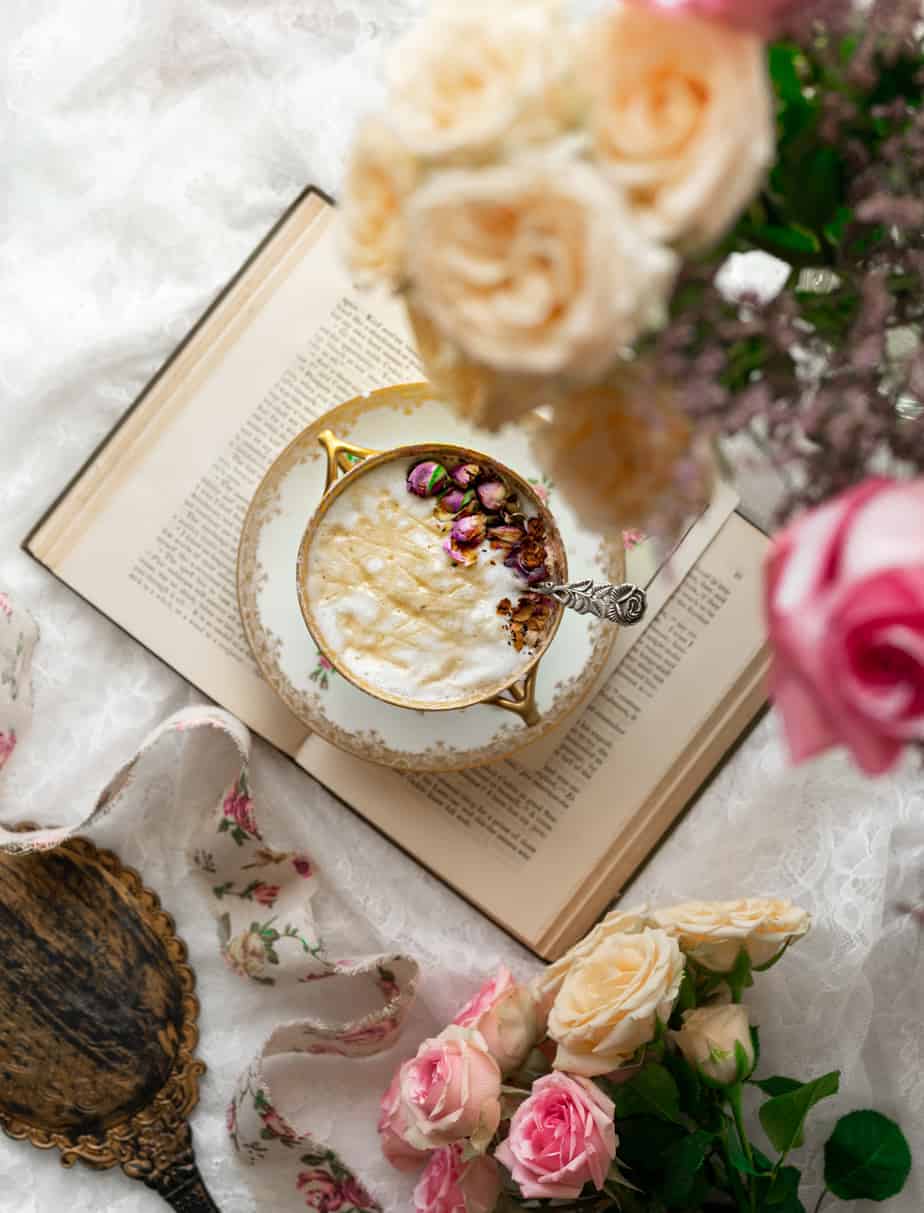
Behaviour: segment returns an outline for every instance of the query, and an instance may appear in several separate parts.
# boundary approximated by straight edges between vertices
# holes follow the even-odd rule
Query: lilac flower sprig
[[[680,404],[700,430],[718,438],[749,432],[789,485],[779,515],[819,502],[866,478],[872,465],[915,474],[924,470],[924,380],[924,349],[919,336],[924,313],[924,64],[918,4],[906,0],[875,0],[860,14],[847,5],[830,5],[822,22],[817,12],[792,26],[792,40],[770,47],[770,68],[778,99],[778,160],[765,189],[724,244],[705,259],[687,263],[675,291],[671,321],[654,343],[654,365],[675,384]],[[744,297],[731,301],[722,294],[716,278],[728,252],[769,251],[794,266],[783,289],[770,301]]]

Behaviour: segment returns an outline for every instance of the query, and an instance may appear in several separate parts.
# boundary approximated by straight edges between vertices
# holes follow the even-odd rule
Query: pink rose
[[[304,856],[295,856],[292,861],[295,871],[301,878],[306,879],[311,877],[313,873],[313,868],[309,859]]]
[[[648,0],[649,4],[683,13],[687,12],[742,29],[769,36],[779,30],[789,18],[814,7],[821,8],[823,3],[810,4],[805,0]],[[832,0],[827,0],[829,8]]]
[[[401,1103],[407,1121],[406,1140],[419,1149],[434,1149],[468,1137],[476,1150],[484,1151],[499,1125],[501,1076],[499,1067],[480,1032],[450,1024],[438,1037],[423,1042],[415,1058],[405,1063],[400,1070]]]
[[[412,1146],[406,1140],[407,1121],[401,1104],[400,1093],[400,1071],[398,1071],[381,1100],[378,1127],[381,1149],[384,1156],[399,1171],[410,1171],[417,1170],[427,1158],[427,1153]]]
[[[575,1199],[588,1181],[601,1191],[614,1156],[618,1141],[613,1123],[614,1105],[591,1080],[554,1072],[534,1082],[531,1096],[521,1104],[511,1120],[509,1136],[496,1150],[496,1156],[508,1169],[526,1199]]]
[[[433,1151],[414,1193],[414,1203],[417,1213],[492,1213],[501,1189],[500,1169],[494,1159],[483,1155],[467,1163],[463,1162],[461,1142]]]
[[[503,1074],[508,1074],[522,1065],[540,1035],[536,1002],[528,989],[517,985],[508,969],[502,964],[496,973],[461,1010],[452,1022],[461,1027],[475,1029],[481,1033]]]
[[[766,564],[766,605],[773,656],[771,691],[780,711],[793,760],[798,763],[836,744],[847,745],[861,769],[872,775],[886,771],[895,764],[905,743],[924,740],[924,479],[907,483],[873,478],[798,518],[776,538]]]
[[[299,1173],[296,1183],[296,1188],[305,1194],[305,1204],[321,1213],[335,1213],[344,1203],[342,1188],[326,1171],[319,1168]]]

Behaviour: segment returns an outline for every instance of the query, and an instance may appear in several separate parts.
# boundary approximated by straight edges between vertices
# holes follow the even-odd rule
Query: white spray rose
[[[684,1012],[683,1027],[672,1036],[685,1058],[708,1082],[721,1086],[729,1086],[749,1076],[755,1065],[755,1050],[751,1035],[747,1008],[740,1004],[721,1006],[707,1006]],[[741,1057],[735,1046],[740,1046]]]
[[[613,910],[604,917],[590,932],[557,961],[548,966],[532,980],[529,987],[543,1015],[547,1015],[565,979],[574,966],[593,952],[603,940],[614,934],[636,934],[652,924],[643,910],[637,912]]]
[[[406,245],[404,207],[418,180],[418,169],[414,159],[386,123],[373,117],[361,127],[355,139],[347,169],[342,210],[347,259],[354,274],[363,282],[383,281],[392,286],[398,285],[404,276]]]
[[[728,973],[733,969],[741,952],[746,951],[754,968],[767,966],[791,943],[803,937],[811,927],[810,914],[784,899],[751,898],[720,902],[693,901],[653,912],[652,917],[660,927],[678,939],[681,948],[700,967],[716,973]]]
[[[587,28],[583,77],[591,98],[590,125],[595,153],[614,183],[624,190],[640,221],[654,237],[690,247],[711,243],[730,225],[757,191],[775,154],[774,112],[762,38],[686,12],[682,17],[646,4],[618,3]]]
[[[639,1048],[655,1038],[659,1022],[666,1025],[676,1001],[684,972],[683,958],[676,941],[661,930],[647,928],[636,934],[614,934],[604,937],[596,948],[572,967],[556,997],[548,1021],[548,1035],[558,1043],[554,1067],[586,1078],[606,1073],[628,1063]]]
[[[577,101],[573,83],[573,39],[559,5],[519,0],[492,3],[455,0],[434,6],[425,19],[394,47],[388,62],[389,110],[402,139],[415,154],[430,161],[483,159],[487,153],[531,141],[553,139],[573,118]]]
[[[646,239],[623,209],[620,197],[592,167],[568,155],[565,149],[556,150],[478,171],[453,170],[437,174],[411,198],[408,210],[409,268],[413,300],[455,346],[473,360],[501,370],[528,374],[593,376],[603,370],[624,346],[663,320],[676,266],[675,255]]]

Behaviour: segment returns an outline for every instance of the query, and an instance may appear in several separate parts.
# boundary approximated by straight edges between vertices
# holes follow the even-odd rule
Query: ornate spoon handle
[[[533,590],[551,597],[557,602],[582,614],[591,614],[603,620],[624,626],[638,623],[644,616],[647,606],[645,591],[631,583],[597,585],[588,579],[563,585],[545,582],[534,585]]]

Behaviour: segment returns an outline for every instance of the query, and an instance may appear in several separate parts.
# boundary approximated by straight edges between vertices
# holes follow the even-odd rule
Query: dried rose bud
[[[485,538],[486,528],[484,516],[480,514],[475,514],[456,519],[452,526],[451,537],[457,544],[480,544]]]
[[[453,516],[459,513],[465,505],[469,504],[474,498],[474,492],[466,492],[458,488],[452,488],[440,498],[438,504],[439,510],[448,515]]]
[[[517,554],[520,565],[528,571],[536,569],[544,563],[546,554],[544,546],[533,540],[526,540],[521,544]]]
[[[528,519],[527,528],[527,532],[530,538],[538,542],[544,541],[546,537],[546,531],[544,522],[539,516]]]
[[[513,610],[513,606],[509,599],[505,597],[497,604],[497,612],[499,615],[510,616]]]
[[[472,463],[458,464],[450,473],[451,478],[454,484],[463,489],[465,489],[473,485],[481,473],[481,469],[479,465]]]
[[[442,465],[433,461],[425,461],[413,466],[407,478],[407,487],[410,492],[421,497],[432,496],[442,492],[449,484],[448,474]]]
[[[472,565],[478,560],[478,547],[470,545],[461,545],[451,536],[443,542],[443,548],[455,563],[462,565]]]
[[[518,527],[507,524],[487,528],[487,533],[492,542],[492,547],[511,548],[522,542],[524,538],[524,532]]]
[[[535,584],[547,579],[548,575],[547,567],[544,561],[544,552],[541,563],[537,566],[527,566],[522,555],[525,544],[514,550],[504,561],[505,566],[513,569],[527,580],[528,584]]]
[[[484,508],[490,511],[500,510],[507,498],[507,489],[504,483],[498,479],[492,479],[478,485],[476,490],[480,501]]]

